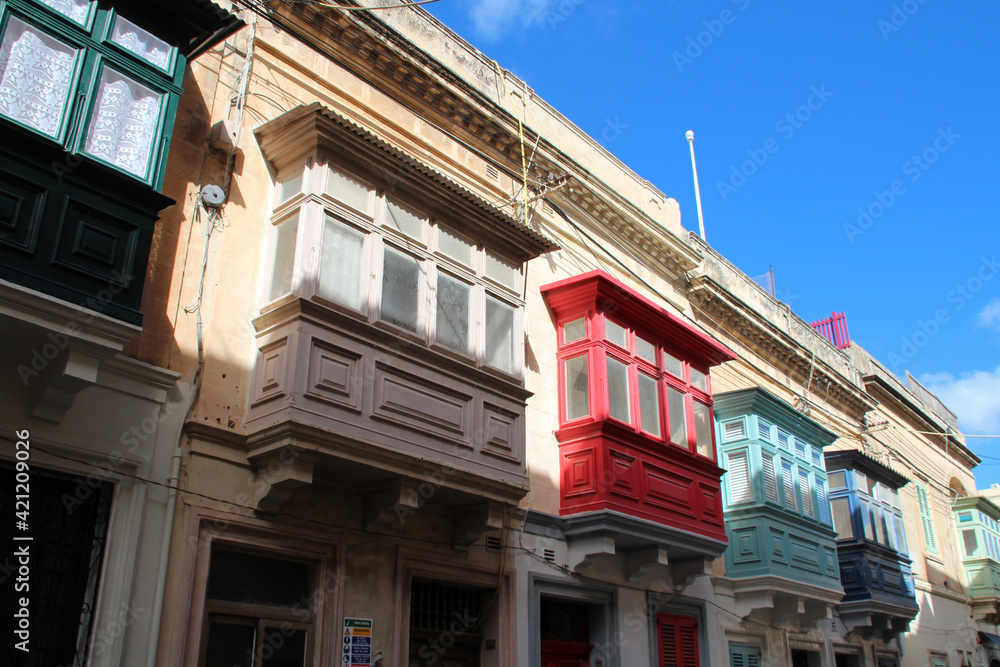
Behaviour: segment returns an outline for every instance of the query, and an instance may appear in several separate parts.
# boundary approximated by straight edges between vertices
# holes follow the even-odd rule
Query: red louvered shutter
[[[658,613],[657,617],[660,658],[660,667],[699,667],[698,634],[697,619],[692,617]]]

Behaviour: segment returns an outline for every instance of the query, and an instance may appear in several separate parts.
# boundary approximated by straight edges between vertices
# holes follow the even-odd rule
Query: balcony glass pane
[[[831,506],[834,530],[837,532],[840,539],[854,538],[849,501],[847,498],[838,498],[831,500]]]
[[[162,70],[167,71],[171,61],[172,48],[168,43],[120,16],[116,16],[111,41],[136,55],[147,62]]]
[[[705,392],[708,392],[708,383],[706,374],[692,367],[690,370],[691,376],[691,384],[695,387]]]
[[[663,352],[664,359],[664,370],[678,378],[682,378],[682,362],[678,359],[665,351]]]
[[[439,226],[438,241],[438,250],[443,254],[466,266],[470,266],[472,262],[472,246],[464,240],[445,228]]]
[[[660,404],[656,379],[643,373],[639,373],[639,388],[641,429],[658,437],[661,433],[660,416]]]
[[[656,365],[656,349],[655,345],[636,335],[636,350],[637,356],[651,364]]]
[[[414,333],[418,332],[420,282],[421,278],[421,268],[418,260],[386,245],[384,252],[381,315],[382,320]]]
[[[865,538],[871,540],[875,539],[871,520],[870,503],[866,500],[860,500],[861,512],[861,517],[863,525]]]
[[[157,138],[161,106],[163,95],[108,67],[104,66],[86,138],[86,152],[92,156],[116,166],[142,178],[146,178]]]
[[[470,306],[471,286],[443,273],[439,273],[437,283],[436,314],[436,338],[439,343],[452,350],[465,354],[470,353]]]
[[[368,213],[369,187],[360,183],[334,170],[329,167],[326,189],[326,193],[335,199],[348,206],[364,213]]]
[[[8,21],[0,48],[0,114],[31,127],[52,138],[59,136],[67,106],[78,51],[12,16]]]
[[[365,234],[328,216],[325,222],[321,259],[319,290],[319,295],[330,300],[358,311],[363,310],[367,300],[367,283],[362,277],[363,265]]]
[[[875,504],[872,504],[871,511],[871,519],[875,536],[875,540],[881,544],[887,544],[887,540],[883,520],[883,513],[882,508]]]
[[[627,349],[627,341],[626,337],[627,333],[625,328],[608,319],[605,319],[605,339],[622,348]]]
[[[965,552],[965,557],[977,557],[979,554],[979,546],[976,531],[974,530],[963,530],[962,533]]]
[[[77,24],[82,26],[86,25],[90,12],[91,5],[94,4],[91,0],[40,0],[40,2],[58,12]]]
[[[565,398],[566,408],[566,417],[567,421],[590,415],[589,400],[589,354],[583,355],[566,360],[564,364],[566,394]]]
[[[281,221],[276,227],[272,271],[268,296],[268,300],[271,301],[290,292],[292,287],[294,264],[294,257],[296,242],[298,217],[294,216]]]
[[[697,452],[703,456],[710,458],[714,458],[712,438],[712,424],[710,408],[706,405],[694,400],[694,416],[696,432],[696,438]]]
[[[835,489],[846,488],[847,485],[846,480],[846,476],[844,471],[835,471],[828,474],[828,485],[831,490]]]
[[[564,345],[586,337],[586,318],[580,318],[563,324],[563,331]]]
[[[505,259],[500,257],[489,251],[486,251],[485,258],[485,268],[484,272],[486,277],[514,291],[519,289],[520,266],[516,265]]]
[[[628,377],[628,366],[614,358],[607,356],[607,371],[609,402],[609,413],[611,417],[631,424],[630,413],[629,386]]]
[[[684,394],[670,387],[667,388],[668,408],[668,413],[671,442],[686,448],[689,447],[687,432],[686,417],[686,413],[684,405]]]
[[[390,228],[412,239],[420,241],[423,237],[423,220],[417,215],[399,206],[392,202],[388,202],[386,213],[385,225]]]
[[[288,177],[284,180],[280,182],[279,186],[278,203],[282,203],[290,199],[301,192],[303,180],[303,172],[300,167],[296,173]]]
[[[485,311],[486,317],[486,365],[509,374],[514,374],[516,370],[515,329],[515,308],[487,294]]]

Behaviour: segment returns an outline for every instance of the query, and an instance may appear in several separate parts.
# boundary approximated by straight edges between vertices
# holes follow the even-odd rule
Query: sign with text
[[[342,660],[343,667],[370,667],[372,651],[372,619],[365,619],[344,617]]]

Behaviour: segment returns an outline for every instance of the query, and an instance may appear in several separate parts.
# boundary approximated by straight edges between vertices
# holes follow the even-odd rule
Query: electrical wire
[[[528,218],[528,175],[524,139],[524,127],[522,118],[523,112],[518,112],[513,93],[507,82],[504,71],[495,59],[493,63],[506,91],[518,122],[518,132],[520,144],[524,202],[523,205],[523,222],[527,226]]]

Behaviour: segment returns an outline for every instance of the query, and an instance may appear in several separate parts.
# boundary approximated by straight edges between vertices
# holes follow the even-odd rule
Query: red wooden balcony
[[[846,321],[846,317],[844,312],[839,313],[833,312],[830,317],[813,322],[809,325],[834,345],[842,350],[850,346],[850,340]]]
[[[709,367],[736,358],[734,353],[680,318],[603,272],[597,271],[542,287],[542,292],[555,315],[559,345],[560,429],[556,432],[561,458],[561,516],[568,517],[601,512],[624,515],[656,527],[657,540],[669,533],[671,543],[684,542],[683,534],[725,546],[720,480],[723,471],[716,462]],[[685,556],[703,555],[715,548],[702,541],[685,552]]]

